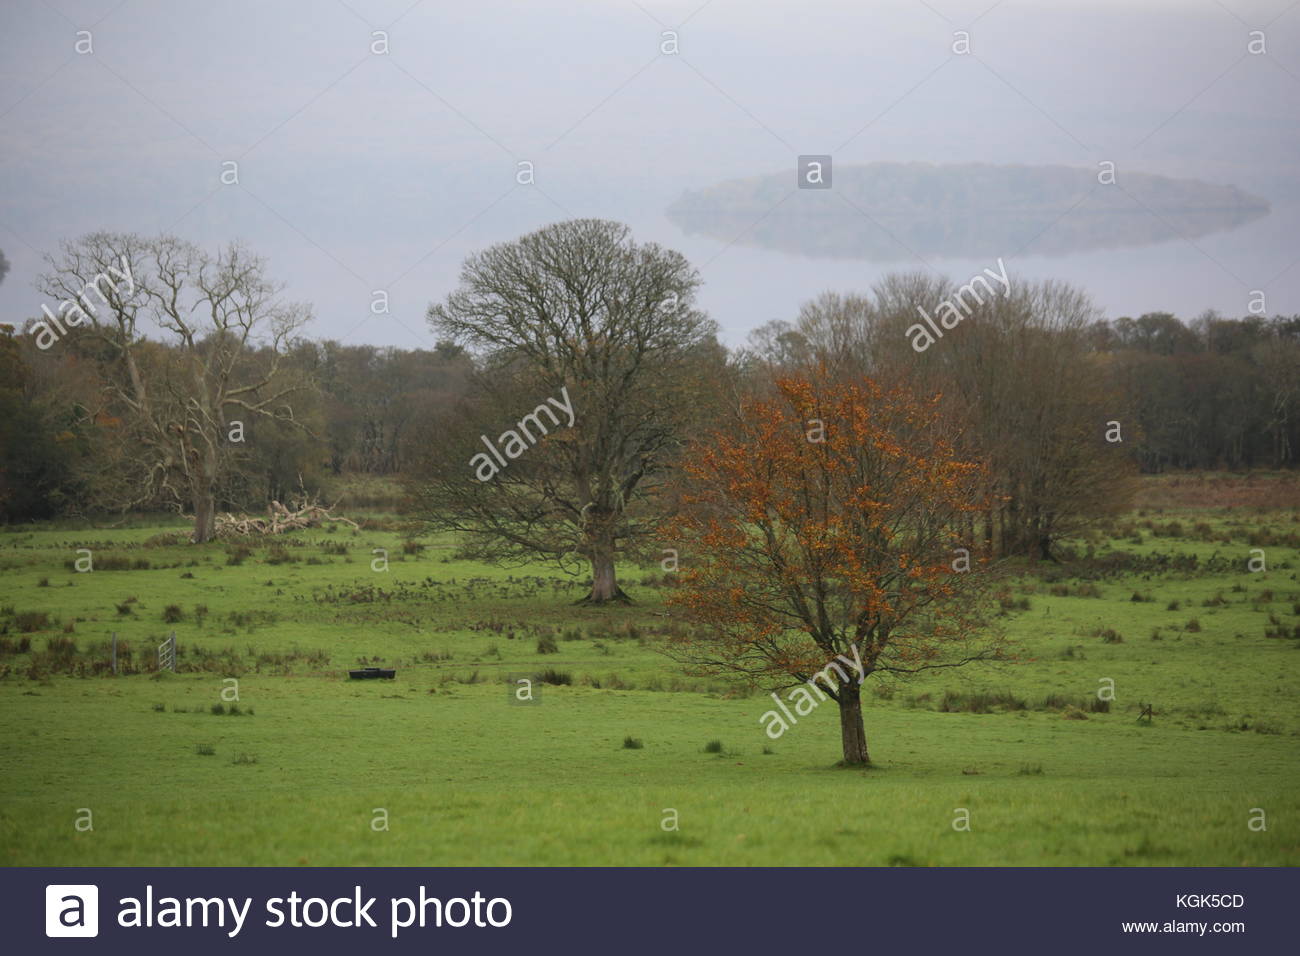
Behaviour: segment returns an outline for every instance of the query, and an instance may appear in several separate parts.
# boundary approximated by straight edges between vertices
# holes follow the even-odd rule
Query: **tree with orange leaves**
[[[773,397],[744,402],[734,425],[700,441],[686,458],[685,509],[665,528],[665,541],[676,542],[686,553],[679,589],[669,599],[695,627],[671,643],[669,652],[701,674],[739,676],[752,685],[802,690],[796,706],[801,716],[829,697],[839,705],[844,765],[870,764],[860,699],[862,681],[871,674],[903,675],[1002,657],[1001,636],[986,626],[984,576],[957,535],[966,515],[984,509],[982,466],[959,459],[937,397],[924,401],[868,380],[846,385],[794,377],[778,379]],[[771,710],[760,719],[773,734]]]

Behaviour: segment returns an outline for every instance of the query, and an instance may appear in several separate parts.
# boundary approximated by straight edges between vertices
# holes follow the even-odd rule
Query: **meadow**
[[[684,673],[660,648],[678,626],[662,602],[673,577],[656,566],[622,569],[631,607],[575,607],[586,586],[545,566],[501,568],[459,559],[452,538],[411,540],[399,515],[373,512],[356,531],[338,524],[274,538],[188,545],[178,519],[144,517],[116,527],[59,523],[0,531],[0,859],[7,865],[1288,865],[1300,863],[1300,500],[1294,480],[1147,479],[1136,509],[1070,545],[1059,561],[999,568],[1000,622],[1018,645],[1019,660],[892,683],[869,678],[866,712],[872,770],[840,770],[838,720],[832,706],[819,708],[777,740],[765,738],[759,716],[773,704],[767,694]],[[349,681],[347,670],[371,664],[397,668],[395,681]],[[176,631],[178,672],[157,671],[156,646]],[[510,680],[524,674],[539,681],[537,703],[517,703]],[[111,674],[108,638],[119,636],[119,676]],[[90,549],[94,571],[77,571],[78,549]],[[375,570],[376,548],[387,552],[387,570]],[[1113,681],[1113,701],[1097,695]]]

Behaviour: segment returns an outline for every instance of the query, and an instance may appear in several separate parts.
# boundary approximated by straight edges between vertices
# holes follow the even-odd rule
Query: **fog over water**
[[[41,310],[32,279],[57,241],[99,229],[176,233],[210,246],[239,237],[268,259],[290,296],[314,303],[313,336],[404,346],[432,345],[423,310],[453,288],[464,255],[565,217],[592,216],[629,222],[636,236],[682,250],[703,272],[702,302],[732,342],[826,289],[862,290],[888,270],[931,268],[963,281],[1002,256],[1014,277],[1058,277],[1084,286],[1111,317],[1152,311],[1245,313],[1252,289],[1265,290],[1269,313],[1300,313],[1300,11],[1287,0],[1142,2],[888,0],[879,3],[608,0],[581,2],[194,2],[19,0],[0,7],[0,247],[13,267],[0,289],[0,321],[20,322]],[[836,178],[829,192],[799,191],[778,206],[759,188],[708,222],[682,214],[682,200],[737,180],[794,184],[799,154],[831,155]],[[1070,197],[1109,162],[1117,180],[1079,205]],[[1030,168],[987,184],[969,177],[973,166]],[[1075,184],[1058,190],[1047,167],[1077,169]],[[372,290],[389,292],[391,315],[371,315]],[[914,163],[934,164],[928,177],[897,178]],[[223,163],[238,163],[238,185],[222,185]],[[78,30],[90,30],[94,52],[77,54]],[[968,31],[970,54],[954,54],[955,31]],[[518,184],[519,163],[532,163],[535,183]],[[848,208],[852,196],[875,211],[870,219]],[[370,52],[384,30],[388,53]]]

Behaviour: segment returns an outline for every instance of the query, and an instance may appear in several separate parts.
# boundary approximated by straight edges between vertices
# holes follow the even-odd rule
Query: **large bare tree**
[[[218,495],[258,419],[297,423],[291,398],[307,384],[281,362],[294,333],[311,317],[306,305],[281,301],[281,288],[267,277],[265,261],[233,243],[213,255],[180,238],[99,232],[62,244],[58,256],[47,256],[48,270],[39,280],[41,290],[59,303],[56,316],[44,319],[42,348],[78,348],[98,358],[104,381],[103,406],[94,413],[116,431],[114,504],[124,508],[158,502],[193,513],[195,543],[214,537]],[[65,325],[65,340],[51,334],[58,325]]]
[[[993,555],[1027,554],[1050,559],[1055,544],[1125,505],[1130,492],[1124,444],[1105,440],[1118,420],[1119,434],[1136,437],[1127,402],[1110,384],[1105,362],[1089,345],[1089,330],[1100,314],[1084,293],[1061,282],[1009,282],[1005,291],[988,284],[980,297],[944,278],[920,272],[885,275],[869,297],[824,294],[804,306],[794,326],[764,327],[750,340],[753,351],[770,366],[805,371],[815,366],[839,381],[858,381],[867,376],[886,383],[905,383],[925,394],[942,393],[949,413],[965,425],[957,443],[966,455],[990,464],[990,506],[979,522],[967,515],[969,541],[980,535]],[[959,303],[966,316],[926,349],[918,351],[908,330],[923,329],[921,315],[940,315],[945,303]]]
[[[700,277],[683,256],[654,244],[636,244],[625,225],[587,218],[559,223],[472,256],[463,264],[459,288],[428,311],[436,331],[470,348],[482,366],[471,398],[440,423],[436,442],[415,487],[429,528],[460,531],[470,552],[494,560],[547,559],[588,564],[593,575],[589,603],[627,599],[617,580],[616,558],[650,537],[656,496],[689,421],[698,414],[722,360],[712,324],[693,304]],[[511,436],[529,439],[517,446]]]

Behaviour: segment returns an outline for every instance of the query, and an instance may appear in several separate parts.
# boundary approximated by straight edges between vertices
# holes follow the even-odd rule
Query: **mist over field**
[[[355,343],[431,346],[422,311],[452,286],[464,255],[559,219],[592,216],[627,222],[638,236],[678,248],[703,270],[702,301],[733,345],[766,320],[793,317],[804,297],[822,288],[865,289],[889,268],[921,268],[963,278],[1001,254],[1017,275],[1064,278],[1088,289],[1112,318],[1149,312],[1245,314],[1250,289],[1266,289],[1271,312],[1300,310],[1296,156],[1300,151],[1300,17],[1281,0],[1206,2],[813,2],[797,6],[770,2],[440,2],[155,4],[54,0],[5,4],[0,16],[2,57],[0,243],[15,269],[0,289],[0,313],[18,323],[41,310],[32,279],[57,240],[105,227],[148,233],[171,230],[208,245],[239,236],[271,260],[293,297],[314,303],[313,335]],[[710,236],[682,228],[666,211],[685,193],[752,176],[792,177],[799,154],[831,154],[840,168],[883,162],[1116,168],[1119,186],[1138,173],[1235,187],[1269,204],[1269,213],[1209,236],[1159,217],[1118,192],[1110,200],[1144,241],[1139,249],[1074,248],[1049,229],[1034,244],[971,253],[964,247],[901,245],[861,216],[851,235],[891,261],[813,260],[736,240],[763,212]],[[371,291],[383,288],[392,296],[389,316],[371,316]],[[1249,31],[1267,27],[1267,54],[1248,53]],[[94,54],[73,51],[77,29],[92,29]],[[239,162],[239,186],[221,186],[224,162]],[[519,162],[535,165],[533,186],[516,183]],[[387,54],[370,53],[374,30],[389,34]],[[970,55],[953,54],[957,30],[968,32]],[[677,54],[660,53],[666,30],[677,31]]]

